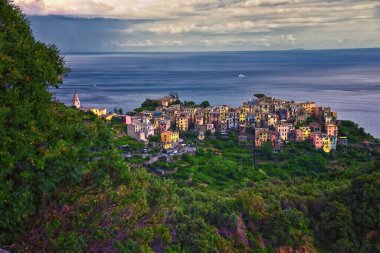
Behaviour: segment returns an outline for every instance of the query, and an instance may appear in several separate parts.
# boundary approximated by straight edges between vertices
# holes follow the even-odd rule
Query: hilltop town
[[[232,131],[237,132],[239,142],[250,142],[256,147],[260,147],[265,143],[271,143],[273,149],[281,149],[287,142],[294,142],[309,141],[317,149],[323,149],[327,154],[332,150],[336,150],[337,145],[347,146],[348,142],[347,137],[338,137],[339,123],[337,113],[329,107],[318,106],[313,102],[297,102],[268,97],[262,94],[257,94],[237,108],[226,105],[219,105],[211,106],[206,100],[197,106],[193,101],[181,103],[176,92],[169,95],[158,99],[146,99],[142,106],[127,115],[122,115],[114,113],[107,114],[105,108],[81,107],[79,98],[76,93],[73,98],[73,106],[84,111],[91,111],[95,114],[108,120],[114,117],[122,118],[122,122],[127,126],[126,134],[131,137],[146,144],[151,136],[160,135],[161,149],[168,150],[178,147],[183,140],[180,137],[180,133],[189,132],[196,133],[198,141],[204,141],[205,136],[214,136],[216,132],[222,135]]]

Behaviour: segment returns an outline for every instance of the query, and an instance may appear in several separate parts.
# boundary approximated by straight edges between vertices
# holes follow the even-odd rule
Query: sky
[[[380,47],[380,0],[13,0],[26,13],[31,22],[33,31],[37,39],[47,43],[54,43],[64,52],[130,52],[153,51],[189,51],[260,50],[317,49],[370,48]]]

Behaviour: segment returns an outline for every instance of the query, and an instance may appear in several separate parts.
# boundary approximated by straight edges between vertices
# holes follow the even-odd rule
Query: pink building
[[[303,141],[304,140],[303,131],[299,129],[295,129],[291,131],[290,132],[288,136],[290,140],[297,142]]]
[[[290,131],[294,129],[294,128],[293,124],[285,122],[280,122],[280,123],[276,125],[276,131],[280,133],[280,135],[281,139],[286,141],[288,139],[288,135]]]
[[[129,124],[133,123],[137,123],[141,122],[142,118],[137,116],[133,116],[132,118],[131,116],[131,123]]]
[[[316,149],[321,149],[323,146],[323,138],[322,133],[312,132],[314,133],[311,133],[310,137],[310,141]]]
[[[127,115],[123,116],[123,118],[122,123],[127,125],[132,123],[132,117],[130,116]]]

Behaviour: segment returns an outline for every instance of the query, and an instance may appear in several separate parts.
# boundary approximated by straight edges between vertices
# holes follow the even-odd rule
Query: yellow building
[[[74,106],[78,109],[82,111],[88,112],[89,111],[93,112],[95,115],[100,116],[108,114],[106,108],[102,108],[88,107],[82,107],[78,96],[75,92],[73,99],[73,106]]]
[[[107,113],[107,112],[106,108],[102,108],[88,107],[81,107],[77,109],[79,109],[79,110],[87,112],[89,111],[93,113],[98,116],[106,115]]]
[[[209,115],[211,110],[209,109],[211,108],[205,108],[203,111],[204,122],[205,124],[210,123],[209,120]]]
[[[312,115],[314,113],[316,105],[315,106],[315,102],[304,102],[306,103],[301,103],[301,106],[306,110],[309,115]]]
[[[246,121],[247,113],[244,111],[243,110],[240,114],[240,115],[239,119],[241,123],[247,122]]]
[[[117,116],[118,115],[114,113],[112,114],[105,115],[107,114],[103,115],[100,116],[100,117],[107,120],[111,120],[112,118]]]
[[[230,109],[229,106],[225,105],[216,105],[218,106],[214,106],[214,109],[220,113],[220,121],[223,122],[227,122],[229,110]]]
[[[156,117],[158,118],[154,118],[153,124],[154,126],[154,130],[156,130],[160,129],[160,125],[162,120],[164,120],[164,118],[162,117]]]
[[[331,149],[331,145],[330,138],[328,136],[324,136],[322,139],[323,143],[323,151],[327,153],[329,153]]]
[[[187,131],[189,126],[188,118],[185,116],[178,116],[176,119],[176,126],[178,130],[183,131]]]
[[[166,131],[166,132],[161,133],[161,142],[164,149],[172,148],[175,144],[179,142],[179,132]]]
[[[303,140],[309,139],[310,137],[311,131],[310,127],[306,126],[302,126],[299,128],[302,132],[303,136]]]

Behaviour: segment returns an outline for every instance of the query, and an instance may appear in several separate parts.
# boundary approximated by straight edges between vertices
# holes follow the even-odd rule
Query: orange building
[[[254,135],[255,141],[255,146],[258,147],[259,147],[264,143],[268,141],[268,134],[269,132],[267,128],[255,128],[255,137]]]
[[[179,133],[177,132],[166,131],[166,132],[161,133],[161,142],[164,149],[172,148],[177,142],[178,144],[179,138]]]

